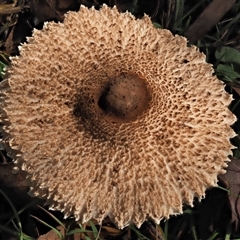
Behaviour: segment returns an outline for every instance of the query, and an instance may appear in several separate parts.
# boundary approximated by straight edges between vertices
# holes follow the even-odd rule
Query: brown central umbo
[[[118,121],[123,122],[134,120],[140,115],[142,114],[147,107],[150,99],[148,91],[145,80],[137,75],[129,74],[122,74],[116,78],[112,79],[104,90],[98,101],[98,105],[105,113],[107,115]]]
[[[77,127],[81,132],[83,128],[84,131],[90,133],[91,136],[95,138],[108,139],[113,139],[119,128],[119,124],[129,123],[136,120],[139,117],[149,108],[151,98],[149,88],[145,79],[135,74],[129,73],[123,73],[113,78],[95,79],[91,79],[84,81],[83,87],[80,89],[78,94],[76,95],[73,113],[77,121]]]

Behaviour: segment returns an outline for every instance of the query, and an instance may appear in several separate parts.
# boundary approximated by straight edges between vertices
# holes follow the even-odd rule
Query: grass
[[[156,225],[150,222],[147,222],[139,229],[132,225],[123,230],[116,229],[115,227],[108,224],[100,226],[91,221],[84,225],[76,224],[74,220],[64,220],[55,216],[54,214],[39,205],[38,206],[39,210],[48,215],[56,224],[50,224],[45,220],[43,216],[39,217],[31,214],[31,218],[36,221],[45,226],[52,231],[52,235],[58,236],[59,239],[70,240],[72,235],[76,236],[77,234],[83,239],[89,240],[96,239],[105,239],[104,230],[108,232],[108,239],[126,239],[127,235],[129,239],[147,240],[158,239],[162,240],[179,239],[189,239],[198,240],[198,227],[196,224],[197,219],[196,216],[201,214],[202,208],[198,209],[199,205],[202,205],[196,203],[196,207],[193,208],[187,207],[182,215],[178,217],[173,217],[169,220],[163,222],[159,225]],[[0,194],[6,199],[12,210],[11,216],[5,224],[0,224],[0,230],[5,231],[21,240],[33,240],[37,238],[24,233],[22,225],[21,214],[32,206],[37,204],[36,200],[34,200],[19,210],[16,209],[6,194],[0,189]],[[207,239],[210,240],[218,239],[219,235],[224,236],[215,230],[213,233],[209,234]],[[231,233],[226,232],[224,238],[219,239],[230,239]],[[219,189],[222,195],[223,192],[227,193],[226,189]],[[215,197],[218,194],[214,193]],[[207,218],[205,216],[202,220]],[[150,231],[146,231],[147,228]],[[120,238],[124,236],[125,238]]]
[[[163,221],[158,225],[153,224],[151,221],[147,222],[139,229],[132,225],[123,230],[118,230],[115,226],[108,222],[100,226],[91,221],[84,225],[80,225],[71,220],[64,220],[62,216],[58,217],[53,213],[39,205],[36,215],[31,209],[32,205],[37,205],[35,199],[21,208],[17,210],[10,198],[0,189],[0,193],[9,205],[11,210],[8,214],[8,220],[3,224],[1,220],[0,225],[1,233],[5,232],[16,237],[21,240],[32,240],[44,232],[51,230],[61,239],[69,239],[70,236],[80,234],[81,239],[91,240],[92,239],[133,239],[146,240],[151,239],[170,240],[187,239],[192,240],[206,239],[210,240],[225,239],[240,239],[240,234],[232,226],[228,215],[229,213],[227,204],[228,194],[224,189],[217,188],[208,191],[206,199],[201,203],[196,202],[194,208],[186,207],[183,215],[170,218],[169,220]],[[240,36],[239,32],[240,20],[240,2],[237,2],[231,10],[218,22],[214,28],[201,39],[197,41],[196,45],[206,54],[207,61],[213,64],[216,73],[219,79],[223,80],[226,84],[228,91],[234,94],[235,100],[230,107],[233,112],[239,117],[240,107],[240,98],[232,87],[240,87],[240,47],[239,42]],[[122,1],[112,1],[108,0],[109,5],[117,5],[121,10],[126,8],[137,16],[142,16],[144,11],[153,17],[154,25],[157,27],[170,29],[173,33],[182,35],[197,18],[200,14],[208,5],[212,1],[204,0],[195,1],[187,0],[159,0],[155,1],[135,0],[129,1],[127,5]],[[25,234],[22,216],[24,212],[28,214],[36,230],[36,234],[32,236]],[[0,54],[0,78],[4,78],[3,70],[9,63],[8,56],[2,51]],[[233,139],[233,143],[239,148],[234,150],[234,156],[240,159],[240,137],[238,136]],[[92,1],[80,1],[88,5],[101,5],[102,1]],[[0,34],[4,33],[10,22],[4,22],[0,30]],[[236,132],[240,132],[239,122],[235,127]],[[198,223],[205,220],[207,223],[200,226]],[[44,231],[41,231],[41,226],[45,226]],[[46,214],[51,221],[46,219]],[[62,231],[60,231],[58,226],[61,226]],[[215,213],[212,208],[216,208]]]
[[[51,213],[39,205],[38,205],[39,209],[46,213],[47,214],[56,222],[58,226],[61,226],[64,231],[62,232],[56,227],[53,226],[33,215],[31,215],[32,218],[36,220],[43,225],[44,225],[54,232],[59,239],[67,239],[68,237],[78,233],[81,233],[83,237],[87,240],[88,240],[92,239],[86,234],[92,234],[94,239],[99,239],[99,233],[100,233],[96,226],[90,221],[89,224],[91,228],[91,230],[86,230],[82,225],[78,224],[78,227],[74,229],[71,229],[71,225],[76,222],[72,221],[67,224],[65,222],[65,224],[61,221],[55,216]],[[23,208],[18,211],[16,209],[11,201],[5,193],[0,189],[0,196],[1,194],[10,206],[13,214],[5,224],[0,224],[0,231],[4,231],[9,233],[11,235],[16,237],[20,240],[32,240],[37,239],[28,235],[23,232],[22,224],[20,218],[20,214],[25,211],[33,205],[37,204],[36,200],[31,202]],[[11,227],[8,225],[12,224],[12,226]]]
[[[19,216],[19,214],[29,207],[29,206],[26,205],[24,208],[19,211],[17,211],[11,201],[4,192],[0,189],[0,193],[7,201],[10,206],[13,213],[13,216],[9,218],[9,219],[4,225],[0,225],[0,229],[3,231],[5,231],[17,237],[21,240],[28,240],[33,239],[29,236],[24,234],[22,230],[22,225]],[[13,228],[14,229],[6,227],[11,223],[12,223]],[[31,204],[32,205],[34,202],[31,203]]]
[[[0,79],[3,79],[4,77],[4,69],[8,66],[10,62],[9,61],[9,57],[7,55],[0,51]]]

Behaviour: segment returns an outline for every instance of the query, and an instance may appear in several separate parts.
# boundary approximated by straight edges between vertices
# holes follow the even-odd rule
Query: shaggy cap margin
[[[129,13],[119,13],[116,8],[102,7],[99,11],[81,6],[80,12],[68,12],[63,23],[46,23],[42,31],[34,30],[33,36],[21,46],[21,56],[12,58],[12,66],[8,68],[6,80],[1,83],[1,95],[2,145],[22,169],[28,172],[31,183],[31,194],[46,199],[51,208],[63,211],[66,217],[72,215],[82,223],[95,218],[100,224],[107,215],[121,228],[133,223],[139,227],[147,219],[151,219],[158,223],[162,219],[182,212],[182,207],[184,203],[192,206],[194,197],[203,198],[207,187],[216,186],[218,174],[223,174],[233,147],[228,139],[236,136],[230,126],[237,120],[227,107],[233,99],[224,89],[224,84],[215,77],[211,65],[205,62],[205,55],[193,47],[187,47],[187,39],[180,36],[174,36],[167,30],[154,28],[148,15],[139,20]],[[115,103],[115,95],[121,96],[124,84],[119,88],[122,78],[126,82],[130,77],[143,79],[143,100],[135,95],[131,108],[121,115],[122,107],[115,110],[107,110],[108,101]],[[134,101],[143,101],[139,111],[131,115],[131,111],[136,108]],[[106,99],[102,99],[107,88],[113,91]],[[124,97],[135,91],[127,89]]]

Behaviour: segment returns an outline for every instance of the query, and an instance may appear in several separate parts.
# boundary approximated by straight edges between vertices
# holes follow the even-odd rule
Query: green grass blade
[[[144,240],[151,240],[142,234],[141,233],[134,225],[130,225],[129,228],[133,230],[138,236],[139,239]]]
[[[235,104],[230,108],[232,112],[235,110],[240,103],[240,99],[239,99],[236,104]]]
[[[219,33],[222,34],[227,30],[231,28],[231,26],[233,26],[238,20],[239,22],[240,17],[240,13],[238,13],[231,21],[219,30]]]
[[[217,234],[219,233],[215,232],[210,236],[209,240],[213,240],[219,235]]]
[[[19,232],[7,227],[3,225],[0,225],[0,229],[11,234],[12,235],[18,237],[20,236]]]
[[[33,199],[35,200],[27,204],[22,208],[18,211],[17,212],[18,216],[19,215],[27,209],[31,207],[32,206],[36,205],[37,202],[39,202],[39,199]],[[15,215],[13,215],[13,216],[9,218],[9,220],[4,224],[5,228],[9,223],[13,221],[15,217]]]
[[[225,191],[230,192],[229,190],[225,188],[220,186],[217,186],[215,187]]]
[[[63,236],[61,232],[57,229],[50,225],[44,221],[40,219],[35,216],[31,215],[31,217],[35,219],[44,225],[48,227],[55,232],[60,239],[63,239]]]
[[[231,239],[231,235],[230,234],[226,234],[225,239],[226,240],[230,240]],[[237,239],[232,239],[235,240],[239,240]]]
[[[5,69],[7,65],[2,62],[1,60],[0,62],[0,78],[4,78],[4,69]]]
[[[193,238],[194,240],[198,240],[197,233],[196,234],[196,229],[193,223],[192,224],[191,229]]]
[[[131,7],[130,12],[134,13],[135,10],[137,6],[138,2],[138,0],[133,0],[132,5],[132,9]]]
[[[19,238],[19,239],[24,240],[33,240],[35,239],[23,233],[21,235],[18,231],[14,231],[14,230],[7,227],[3,225],[0,225],[0,229],[6,232],[7,232],[12,235]]]
[[[189,17],[192,12],[196,10],[199,6],[201,6],[204,1],[205,3],[205,0],[200,0],[202,1],[198,1],[188,12],[177,19],[176,20],[174,25],[177,27],[180,23],[182,23],[185,18]]]
[[[99,232],[95,225],[94,225],[92,221],[89,221],[89,223],[92,229],[92,233],[93,233],[95,239],[97,239],[99,234]]]
[[[37,206],[46,213],[60,225],[66,230],[65,226],[61,221],[48,211],[39,205]]]
[[[0,189],[0,192],[4,197],[7,201],[10,206],[11,207],[14,214],[14,216],[17,222],[19,229],[20,235],[22,232],[22,227],[20,219],[18,213],[13,205],[11,201],[4,192]]]
[[[164,239],[167,240],[168,238],[168,228],[169,226],[168,221],[166,221],[164,227]]]
[[[175,23],[178,18],[183,16],[184,2],[184,0],[176,0],[175,3],[175,8],[174,17],[174,21]]]

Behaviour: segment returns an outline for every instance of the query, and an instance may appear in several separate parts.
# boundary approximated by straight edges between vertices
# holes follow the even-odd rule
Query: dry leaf
[[[231,205],[232,217],[231,219],[234,224],[235,222],[235,227],[237,228],[239,224],[240,216],[240,197],[239,199],[240,193],[240,159],[232,158],[231,161],[228,166],[227,171],[224,175],[220,175],[219,178],[226,183],[227,187],[229,190],[230,191],[229,196],[230,203]]]
[[[191,43],[195,43],[196,41],[200,39],[218,22],[234,4],[235,4],[236,0],[229,0],[225,1],[219,0],[213,0],[209,5],[198,18],[187,30],[184,34],[187,37]]]

